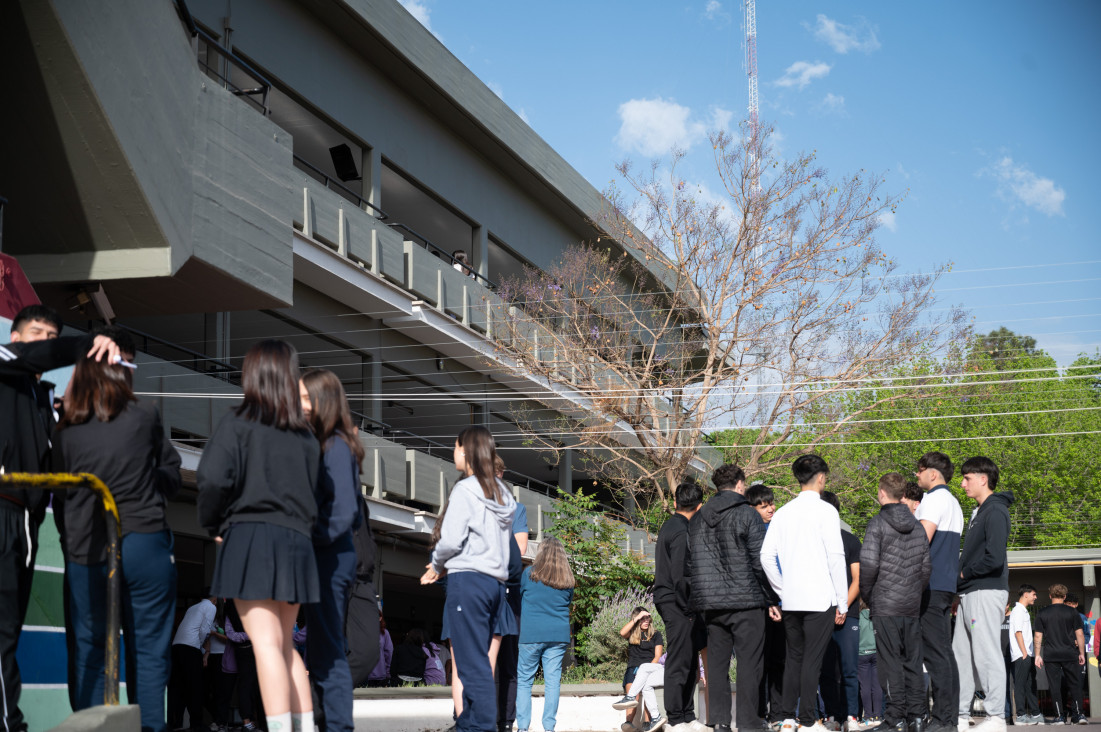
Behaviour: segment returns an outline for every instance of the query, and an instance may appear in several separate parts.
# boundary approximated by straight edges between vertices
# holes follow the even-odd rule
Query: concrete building
[[[450,457],[454,437],[466,424],[483,423],[496,433],[536,543],[546,528],[553,489],[590,481],[565,449],[554,467],[518,434],[509,411],[544,386],[498,369],[494,330],[504,308],[494,284],[528,266],[546,267],[568,246],[594,238],[604,198],[395,0],[140,0],[24,0],[0,6],[0,53],[8,70],[3,83],[9,113],[0,116],[0,194],[8,198],[3,245],[20,262],[41,297],[77,328],[111,314],[140,337],[136,389],[157,402],[185,462],[185,495],[170,506],[182,598],[198,596],[213,570],[214,545],[195,521],[193,476],[205,439],[239,393],[239,367],[245,351],[260,338],[281,337],[296,345],[303,365],[330,368],[340,376],[356,410],[367,455],[362,478],[382,552],[377,581],[390,629],[438,628],[443,594],[415,583],[425,564],[427,536],[456,476]],[[67,710],[60,597],[62,561],[47,519],[34,605],[21,649],[29,707],[47,715]],[[631,530],[630,548],[651,551],[646,534]],[[473,272],[457,271],[452,253],[465,251]]]

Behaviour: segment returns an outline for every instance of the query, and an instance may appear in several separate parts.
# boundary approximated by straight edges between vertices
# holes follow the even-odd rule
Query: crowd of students
[[[968,732],[976,689],[982,692],[985,715],[974,732],[995,732],[1005,728],[1007,672],[1016,686],[1017,724],[1038,723],[1033,670],[1046,669],[1060,721],[1084,722],[1076,669],[1085,663],[1082,620],[1063,604],[1066,587],[1050,587],[1051,605],[1028,624],[1036,590],[1022,585],[1017,605],[1007,614],[1010,492],[996,492],[999,468],[986,457],[969,458],[961,467],[963,491],[976,503],[961,550],[962,509],[947,485],[956,471],[947,455],[930,451],[917,462],[916,483],[890,472],[878,480],[879,513],[869,520],[863,544],[841,526],[838,498],[825,489],[830,469],[819,455],[802,455],[791,466],[801,492],[779,509],[768,486],[749,486],[737,465],[722,465],[711,477],[718,492],[704,504],[700,485],[689,479],[675,490],[676,510],[657,536],[654,602],[664,624],[664,638],[647,609],[639,607],[620,631],[629,646],[623,697],[613,706],[631,710],[643,699],[642,729],[688,731],[772,728],[784,732],[874,728],[882,732]],[[177,578],[164,506],[180,487],[180,461],[153,406],[135,399],[132,387],[135,347],[124,329],[107,327],[90,336],[59,338],[60,322],[52,312],[37,306],[16,317],[11,344],[0,348],[4,472],[89,472],[110,484],[121,516],[121,600],[129,699],[140,704],[143,731],[178,726],[186,706],[193,730],[200,728],[205,694],[220,726],[235,682],[245,726],[279,732],[352,729],[352,689],[384,674],[398,682],[443,683],[445,650],[415,631],[395,650],[379,618],[371,584],[374,558],[358,474],[363,454],[339,378],[326,370],[299,371],[296,351],[284,341],[264,340],[248,350],[242,368],[243,402],[222,419],[204,449],[197,473],[199,520],[219,544],[210,597],[190,608],[173,636]],[[563,545],[544,538],[531,568],[521,569],[527,538],[526,515],[501,477],[504,468],[489,430],[475,425],[459,433],[452,458],[460,474],[436,526],[422,584],[447,583],[442,638],[448,641],[456,727],[460,730],[527,730],[531,722],[531,688],[540,665],[546,682],[542,729],[555,728],[563,660],[570,642],[570,609],[575,581]],[[71,702],[77,710],[104,698],[106,542],[101,503],[88,491],[53,497],[65,558]],[[0,669],[3,673],[5,729],[22,730],[15,649],[26,608],[44,494],[0,484]],[[75,361],[76,366],[62,405],[38,374]],[[707,725],[696,719],[693,698],[697,680],[707,681]],[[728,669],[737,657],[737,709],[733,720]],[[217,653],[221,681],[200,685]],[[1003,657],[1002,621],[1008,624],[1010,660]],[[1058,689],[1065,679],[1071,690],[1069,709]],[[664,687],[665,714],[658,708],[655,688]],[[352,634],[372,640],[365,646],[348,641]],[[933,695],[929,706],[923,666]]]
[[[702,730],[692,702],[699,656],[706,671],[707,724],[717,732],[768,728],[782,732],[872,729],[883,732],[997,732],[1013,719],[1006,694],[1007,685],[1016,687],[1016,724],[1044,723],[1036,705],[1035,668],[1047,669],[1057,724],[1085,722],[1081,693],[1085,654],[1083,617],[1063,605],[1064,585],[1050,587],[1051,606],[1042,610],[1031,629],[1027,608],[1037,595],[1030,585],[1020,587],[1018,606],[1009,613],[1007,549],[1012,493],[996,491],[999,469],[988,457],[969,458],[960,468],[964,493],[976,502],[961,549],[963,510],[947,486],[955,471],[949,456],[932,451],[919,458],[913,483],[898,473],[883,474],[876,489],[880,510],[868,523],[863,544],[841,525],[839,499],[825,488],[830,473],[825,460],[814,454],[796,458],[791,469],[802,490],[778,511],[768,486],[747,486],[743,470],[724,464],[711,476],[718,492],[704,504],[700,487],[692,480],[676,487],[676,514],[664,523],[658,538],[654,600],[666,628],[664,668],[665,717],[650,709],[645,729]],[[645,666],[641,651],[629,659],[626,693],[615,708],[631,708],[640,691],[628,678]],[[732,654],[737,660],[737,719],[732,719],[728,671]],[[983,715],[971,716],[976,692],[982,700]],[[1004,620],[1008,630],[1006,642],[1000,640]]]

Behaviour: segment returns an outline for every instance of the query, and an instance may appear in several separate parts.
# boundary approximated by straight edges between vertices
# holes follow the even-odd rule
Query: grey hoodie
[[[504,483],[498,481],[501,496],[506,500],[503,504],[485,498],[477,477],[470,476],[458,481],[452,489],[440,533],[440,538],[431,556],[431,566],[438,573],[448,572],[475,571],[491,576],[501,582],[507,582],[512,522],[516,502]]]

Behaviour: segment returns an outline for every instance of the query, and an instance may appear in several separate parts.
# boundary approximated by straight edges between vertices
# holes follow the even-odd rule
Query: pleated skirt
[[[246,600],[273,600],[297,604],[317,603],[320,599],[319,578],[311,538],[291,529],[267,523],[253,522],[233,523],[225,534],[217,556],[211,591],[214,596]]]

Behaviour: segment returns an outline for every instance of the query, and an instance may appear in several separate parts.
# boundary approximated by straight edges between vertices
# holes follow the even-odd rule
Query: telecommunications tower
[[[758,117],[759,111],[757,61],[757,38],[755,0],[744,0],[744,16],[746,55],[746,65],[748,81],[748,109],[751,135],[756,136],[758,129]]]

